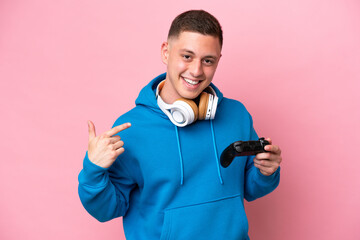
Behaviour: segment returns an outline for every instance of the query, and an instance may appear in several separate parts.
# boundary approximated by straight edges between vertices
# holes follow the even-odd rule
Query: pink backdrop
[[[124,239],[120,218],[103,224],[90,217],[82,207],[77,194],[77,178],[87,146],[87,119],[93,120],[99,133],[109,129],[116,118],[133,106],[139,90],[151,79],[166,69],[160,59],[160,44],[165,40],[170,23],[177,14],[188,9],[204,9],[214,14],[222,24],[224,32],[223,56],[214,81],[226,96],[242,101],[253,116],[256,129],[261,136],[270,136],[283,150],[282,176],[279,188],[271,194],[246,205],[252,239],[294,240],[313,239],[360,239],[360,176],[360,162],[356,153],[359,148],[360,124],[360,2],[356,0],[285,0],[220,1],[190,0],[173,3],[166,1],[91,1],[1,0],[0,5],[0,85],[1,96],[0,239]]]

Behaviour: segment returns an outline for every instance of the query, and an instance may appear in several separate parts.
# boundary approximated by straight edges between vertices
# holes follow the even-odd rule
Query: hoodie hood
[[[166,79],[166,73],[163,73],[155,78],[141,90],[138,97],[135,102],[136,105],[142,105],[147,107],[160,114],[165,118],[168,118],[164,112],[160,109],[157,103],[156,94],[156,89],[159,83],[164,80]],[[220,104],[222,99],[223,99],[223,95],[217,87],[212,83],[210,83],[210,85],[214,90],[218,98],[218,105]]]
[[[159,107],[157,102],[156,91],[158,84],[166,78],[166,73],[163,73],[154,79],[147,85],[142,89],[138,97],[135,101],[136,105],[142,105],[149,108],[158,113],[163,117],[168,119],[168,117]],[[212,142],[215,155],[216,164],[218,173],[218,176],[220,184],[223,184],[222,176],[221,176],[219,156],[217,152],[217,148],[216,143],[213,122],[214,121],[210,120],[210,130],[212,134]],[[180,184],[183,185],[184,181],[184,162],[181,147],[178,127],[174,124],[176,135],[180,166],[181,177],[180,178]],[[223,98],[223,94],[219,90],[214,84],[210,83],[210,87],[212,87],[216,94],[218,98],[218,106]],[[216,113],[215,116],[216,118]]]

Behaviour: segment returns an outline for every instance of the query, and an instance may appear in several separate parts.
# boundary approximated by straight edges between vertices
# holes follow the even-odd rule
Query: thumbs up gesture
[[[124,143],[118,135],[114,136],[116,134],[130,127],[132,125],[129,123],[125,123],[121,125],[115,127],[109,130],[98,136],[96,136],[95,126],[93,122],[89,121],[88,122],[89,139],[88,144],[88,156],[90,161],[95,164],[101,167],[106,168],[110,167],[119,155],[123,153],[124,149],[123,147]]]

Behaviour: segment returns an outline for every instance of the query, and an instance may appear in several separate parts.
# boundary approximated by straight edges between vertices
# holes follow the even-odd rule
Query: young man
[[[223,97],[222,93],[211,82],[221,57],[222,39],[221,26],[213,16],[204,11],[189,11],[179,15],[172,23],[167,40],[161,47],[162,60],[167,66],[167,73],[159,75],[143,88],[136,101],[137,106],[117,119],[112,129],[96,137],[94,124],[89,121],[89,146],[84,161],[84,166],[79,176],[79,196],[84,206],[89,213],[101,222],[122,216],[126,239],[248,239],[248,224],[244,209],[243,199],[250,201],[268,194],[276,188],[279,182],[280,149],[275,145],[265,146],[268,152],[246,157],[239,157],[227,168],[222,168],[219,163],[219,155],[229,144],[239,140],[259,140],[253,127],[252,118],[240,102]],[[125,142],[126,151],[122,148]]]

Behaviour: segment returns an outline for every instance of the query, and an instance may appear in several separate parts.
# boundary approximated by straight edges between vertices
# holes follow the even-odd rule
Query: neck
[[[171,104],[181,97],[170,85],[169,80],[165,80],[164,84],[159,94],[164,102],[168,104]]]

